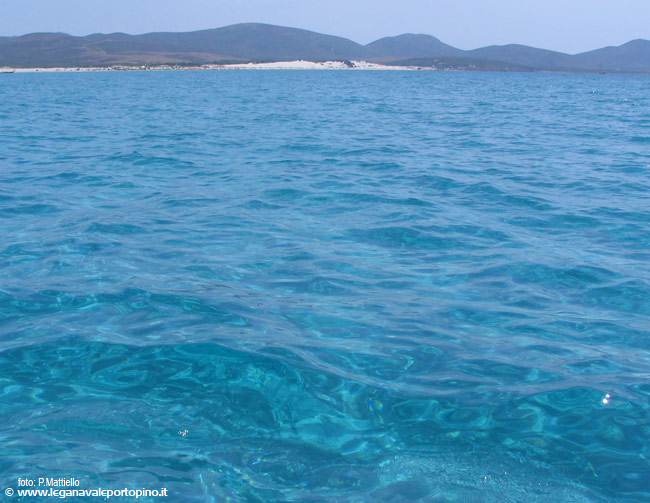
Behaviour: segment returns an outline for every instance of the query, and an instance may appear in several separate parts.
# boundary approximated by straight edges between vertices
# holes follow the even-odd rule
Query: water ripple
[[[11,487],[17,477],[76,476],[87,486],[169,487],[175,501],[528,502],[640,503],[650,500],[650,385],[650,220],[647,80],[646,76],[509,74],[440,72],[112,72],[79,74],[16,74],[0,81],[4,106],[0,122],[0,410],[3,416],[0,487]]]

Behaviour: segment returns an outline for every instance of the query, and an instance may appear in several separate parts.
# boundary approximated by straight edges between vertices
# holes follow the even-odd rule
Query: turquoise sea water
[[[490,502],[650,502],[650,76],[396,72],[224,71],[68,74],[14,74],[0,78],[0,494],[23,478],[77,477],[81,488],[169,488],[170,498],[141,498],[137,501],[210,502]]]

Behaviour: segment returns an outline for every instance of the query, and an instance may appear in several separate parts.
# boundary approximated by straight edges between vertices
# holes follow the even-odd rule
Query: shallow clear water
[[[82,488],[169,488],[174,502],[641,502],[650,500],[650,80],[643,76],[398,72],[220,72],[17,74],[0,77],[0,488],[15,487],[17,477],[78,477]]]

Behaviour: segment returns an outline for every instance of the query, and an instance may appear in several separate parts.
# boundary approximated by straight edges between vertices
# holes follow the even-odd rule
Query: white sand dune
[[[347,63],[342,61],[334,61],[316,62],[301,60],[293,61],[258,63],[243,63],[220,65],[205,65],[194,67],[187,67],[164,65],[142,67],[138,66],[89,67],[66,67],[44,68],[16,68],[15,73],[34,72],[81,72],[104,71],[122,71],[145,70],[153,71],[168,70],[412,70],[419,69],[418,67],[396,66],[391,66],[363,61],[352,61]]]
[[[348,64],[342,61],[334,61],[316,62],[301,60],[296,61],[259,63],[232,64],[226,65],[203,65],[208,68],[229,69],[271,69],[294,70],[395,70],[414,69],[414,67],[405,67],[384,65],[362,61],[352,61]]]

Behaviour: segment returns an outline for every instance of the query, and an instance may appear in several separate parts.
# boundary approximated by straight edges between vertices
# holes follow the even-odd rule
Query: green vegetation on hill
[[[0,66],[27,67],[139,65],[146,64],[181,64],[190,65],[215,63],[305,60],[315,61],[338,60],[364,60],[386,64],[461,69],[523,71],[594,71],[650,73],[650,41],[636,40],[618,47],[609,47],[576,55],[571,55],[519,45],[495,46],[465,51],[450,46],[429,35],[408,34],[383,38],[364,46],[344,38],[321,34],[305,30],[254,23],[249,23],[208,30],[183,33],[152,33],[140,35],[130,35],[122,33],[100,34],[78,37],[60,33],[38,33],[15,37],[0,37]]]

